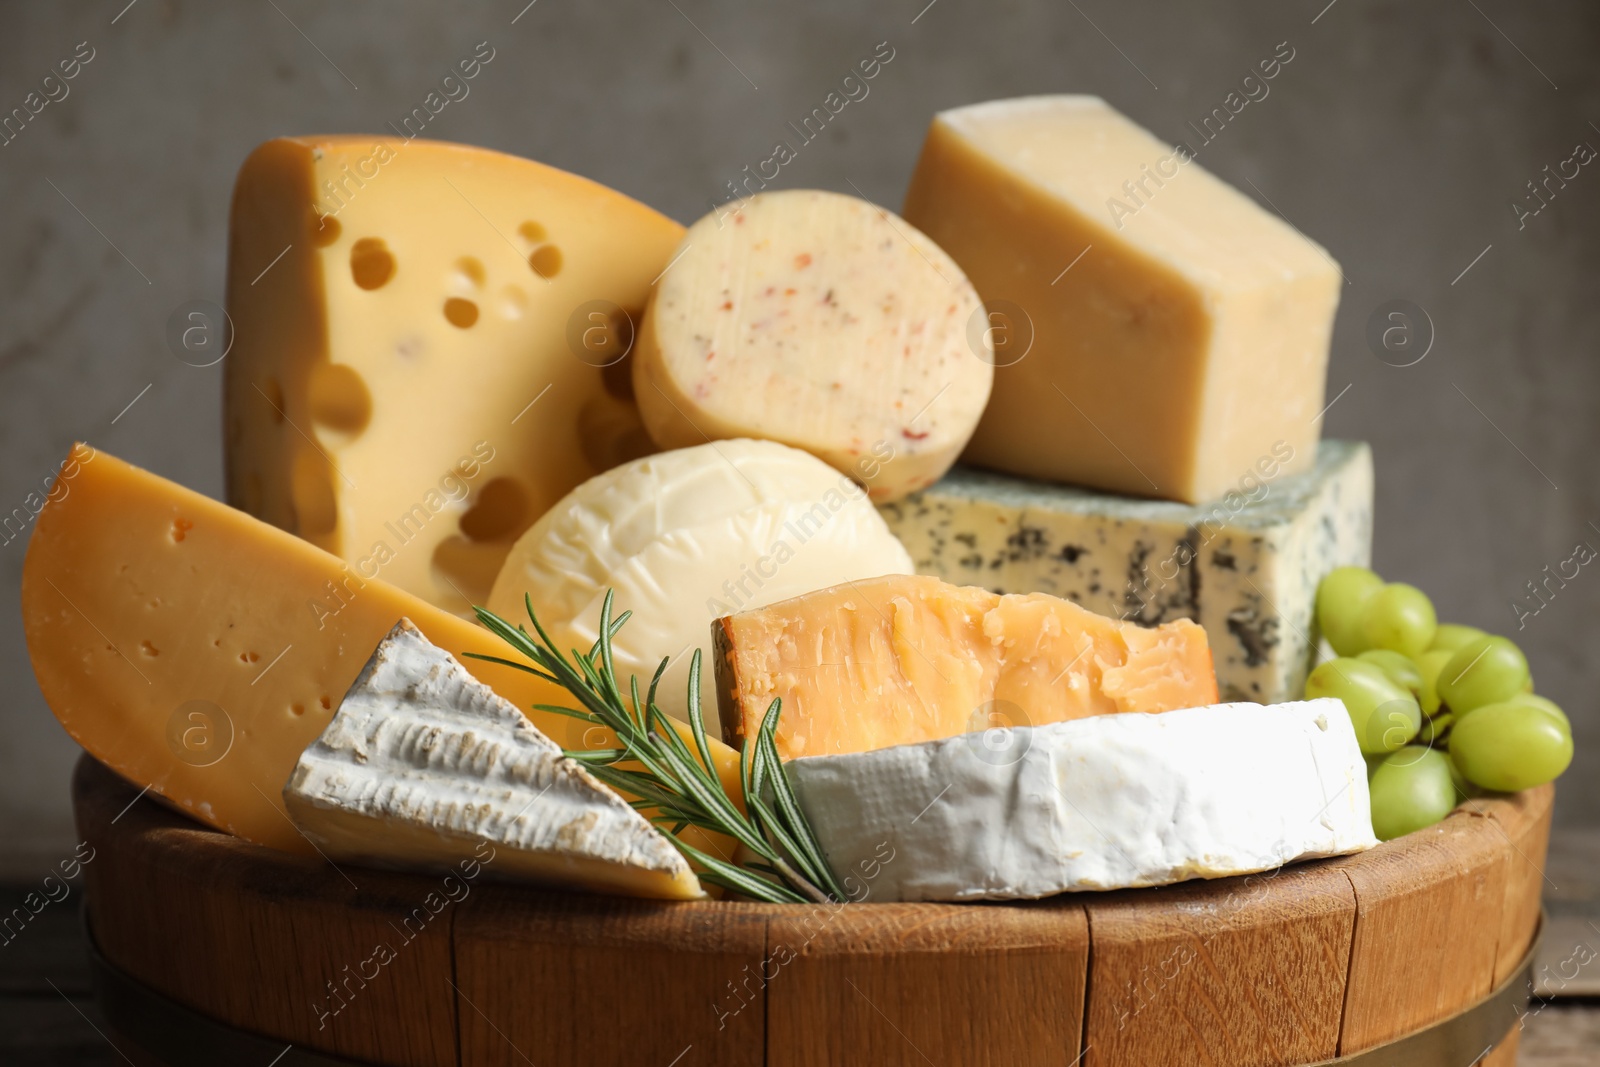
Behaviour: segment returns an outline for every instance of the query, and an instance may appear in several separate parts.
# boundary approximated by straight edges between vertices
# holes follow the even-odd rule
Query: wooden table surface
[[[9,941],[0,932],[0,1063],[10,1067],[124,1067],[126,1060],[113,1046],[93,1000],[80,913],[81,891],[75,884],[69,897],[50,904]],[[1557,830],[1552,840],[1544,898],[1551,917],[1536,970],[1542,993],[1552,999],[1535,1003],[1528,1016],[1519,1062],[1522,1067],[1600,1067],[1600,829],[1582,831]],[[8,915],[36,885],[0,885],[0,916]]]

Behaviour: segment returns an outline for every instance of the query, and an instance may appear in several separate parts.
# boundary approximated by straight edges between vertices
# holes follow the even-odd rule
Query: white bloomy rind
[[[800,758],[785,765],[834,871],[847,872],[867,863],[882,868],[872,884],[874,901],[960,901],[1043,897],[1060,892],[1149,886],[1262,871],[1296,860],[1362,851],[1375,846],[1365,765],[1345,708],[1335,699],[1267,705],[1231,703],[1153,714],[1131,713],[980,733],[861,753]],[[882,863],[885,842],[895,858]]]
[[[331,859],[410,868],[448,868],[486,843],[495,851],[486,865],[491,874],[638,896],[689,900],[704,895],[697,879],[674,845],[616,793],[571,760],[512,705],[474,678],[448,652],[431,644],[409,620],[401,619],[377,647],[321,737],[304,751],[283,793],[287,809],[300,830]]]

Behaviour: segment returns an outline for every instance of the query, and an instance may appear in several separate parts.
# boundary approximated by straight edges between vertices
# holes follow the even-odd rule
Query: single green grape
[[[1488,636],[1486,632],[1478,628],[1464,625],[1443,623],[1438,625],[1432,642],[1427,651],[1455,651],[1465,644],[1478,638]]]
[[[1430,650],[1422,654],[1416,661],[1422,682],[1419,698],[1424,713],[1431,716],[1439,712],[1441,701],[1437,686],[1439,675],[1454,653],[1449,650]]]
[[[1348,566],[1337,568],[1327,574],[1319,584],[1316,599],[1316,618],[1322,634],[1339,656],[1353,656],[1368,648],[1361,625],[1364,610],[1369,599],[1383,588],[1383,581],[1378,575],[1366,568]]]
[[[1367,600],[1362,615],[1362,630],[1367,647],[1392,650],[1413,658],[1425,652],[1436,635],[1437,623],[1435,609],[1430,599],[1419,589],[1405,583],[1394,582],[1386,585]]]
[[[1549,699],[1530,692],[1523,692],[1515,695],[1507,702],[1540,708],[1555,718],[1570,737],[1571,731],[1570,720],[1566,714],[1559,706]]]
[[[1439,751],[1417,746],[1406,746],[1386,757],[1372,774],[1369,782],[1373,827],[1376,836],[1386,841],[1438,823],[1457,805],[1457,791],[1451,775],[1449,759]]]
[[[1444,736],[1455,720],[1454,714],[1449,712],[1426,719],[1423,723],[1416,740],[1417,743],[1431,748],[1437,746],[1440,738]]]
[[[1449,738],[1450,757],[1467,780],[1483,788],[1501,792],[1513,792],[1553,781],[1569,766],[1573,755],[1573,742],[1569,731],[1543,707],[1521,703],[1499,702],[1479,706],[1457,718]]]
[[[1392,681],[1416,695],[1420,694],[1423,682],[1422,675],[1416,662],[1402,653],[1386,649],[1370,649],[1359,654],[1356,658],[1379,666]]]
[[[1421,728],[1422,716],[1420,707],[1415,699],[1375,664],[1354,658],[1342,657],[1319,664],[1307,679],[1306,698],[1332,697],[1342,701],[1351,720],[1361,751],[1370,755],[1393,752],[1414,738]]]
[[[1442,702],[1458,715],[1487,704],[1505,701],[1522,690],[1529,677],[1527,661],[1519,648],[1507,638],[1492,636],[1477,639],[1459,648],[1444,666],[1438,678],[1437,690]]]

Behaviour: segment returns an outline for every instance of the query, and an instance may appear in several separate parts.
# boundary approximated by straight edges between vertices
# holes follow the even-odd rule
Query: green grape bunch
[[[1344,704],[1367,762],[1374,830],[1385,841],[1438,823],[1461,801],[1480,792],[1513,792],[1548,783],[1565,771],[1574,753],[1569,719],[1557,704],[1535,693],[1527,659],[1514,642],[1470,626],[1438,622],[1433,603],[1420,589],[1402,582],[1387,583],[1370,569],[1346,566],[1331,571],[1319,584],[1316,601],[1316,624],[1337,657],[1318,664],[1306,680],[1306,698],[1334,697]]]

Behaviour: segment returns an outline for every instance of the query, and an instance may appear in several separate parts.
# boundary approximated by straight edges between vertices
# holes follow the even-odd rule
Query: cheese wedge
[[[1204,629],[1185,619],[1151,629],[1113,620],[1045,594],[998,595],[980,588],[949,585],[934,577],[894,577],[843,584],[760,609],[721,618],[715,626],[717,684],[724,739],[736,747],[757,729],[774,698],[783,701],[776,748],[783,757],[857,752],[948,737],[998,726],[1034,725],[1123,712],[1156,712],[1215,703],[1218,692]]]
[[[1375,847],[1365,766],[1349,717],[1338,699],[1267,705],[1233,703],[1146,715],[1115,715],[956,737],[870,752],[792,760],[785,768],[835,873],[871,872],[870,901],[959,901],[1036,898],[1066,891],[1137,887],[1268,870],[1299,859],[1352,853]]]
[[[981,104],[940,113],[934,120],[906,196],[905,217],[945,248],[971,279],[1008,342],[997,361],[993,398],[965,454],[965,462],[1027,477],[1075,483],[1126,494],[1198,503],[1219,497],[1284,446],[1293,451],[1286,474],[1308,469],[1315,456],[1332,326],[1343,278],[1332,257],[1276,215],[1202,169],[1185,148],[1163,143],[1093,96],[1043,96]]]
[[[511,621],[527,624],[524,596],[530,597],[540,621],[560,649],[589,648],[599,636],[599,614],[608,588],[615,591],[614,613],[633,613],[612,644],[618,672],[649,680],[664,657],[673,662],[657,689],[657,704],[669,714],[686,717],[688,673],[694,649],[702,649],[701,700],[707,716],[716,703],[709,634],[712,621],[732,611],[762,606],[847,580],[913,572],[909,556],[855,482],[807,453],[771,441],[733,440],[652,455],[590,479],[539,520],[515,545],[494,585],[487,607]]]
[[[619,795],[568,758],[515,707],[472,676],[448,652],[432,644],[409,620],[401,619],[377,647],[320,737],[302,753],[282,796],[295,825],[330,859],[407,868],[452,870],[463,860],[477,858],[493,876],[668,899],[696,899],[705,894],[679,849]]]
[[[679,448],[718,438],[764,437],[807,450],[867,486],[874,501],[893,500],[935,481],[953,462],[971,435],[987,401],[993,376],[991,345],[976,292],[950,257],[916,229],[863,200],[817,190],[793,190],[755,194],[731,212],[714,212],[693,225],[651,297],[633,370],[638,406],[652,437],[661,448]]]
[[[433,643],[458,655],[467,651],[505,656],[506,646],[486,631],[381,581],[362,579],[351,567],[313,545],[182,487],[79,444],[63,469],[62,487],[39,515],[24,564],[21,591],[24,630],[35,674],[48,705],[76,741],[119,774],[207,824],[273,848],[310,851],[284,811],[280,792],[304,749],[321,734],[370,653],[401,617],[408,617]],[[521,709],[544,733],[565,747],[606,747],[610,735],[571,718],[530,709],[536,703],[573,706],[567,692],[524,671],[470,659],[470,673]],[[717,745],[718,772],[731,791],[739,783],[736,753]]]
[[[227,301],[236,337],[225,365],[228,501],[343,558],[365,579],[379,578],[462,615],[482,600],[515,538],[568,491],[592,475],[652,450],[631,400],[626,356],[649,290],[683,233],[682,226],[629,198],[572,174],[485,149],[376,135],[277,139],[255,149],[239,172],[232,203]]]

